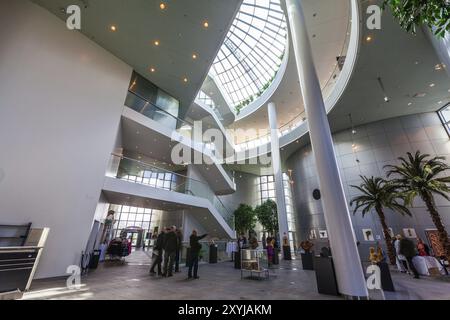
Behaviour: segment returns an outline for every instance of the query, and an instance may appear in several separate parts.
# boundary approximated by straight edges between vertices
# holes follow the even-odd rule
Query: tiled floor
[[[102,263],[97,270],[90,272],[88,276],[83,277],[80,290],[71,290],[67,288],[65,279],[38,280],[33,282],[31,290],[24,295],[23,299],[101,299],[124,300],[128,299],[147,300],[168,300],[172,299],[189,300],[253,300],[290,299],[303,300],[336,299],[341,298],[318,294],[316,284],[314,271],[303,271],[298,260],[290,262],[281,261],[280,268],[273,271],[274,275],[267,280],[257,280],[241,279],[240,271],[233,268],[233,262],[224,262],[216,264],[201,264],[199,272],[200,280],[187,280],[186,268],[182,268],[182,272],[170,278],[152,277],[148,275],[150,259],[146,252],[138,251],[126,258],[126,264],[114,263]],[[397,291],[393,293],[384,293],[385,299],[450,299],[450,282],[427,278],[416,280],[409,276],[393,272],[394,281]],[[371,292],[371,298],[382,299],[384,295],[380,292]]]

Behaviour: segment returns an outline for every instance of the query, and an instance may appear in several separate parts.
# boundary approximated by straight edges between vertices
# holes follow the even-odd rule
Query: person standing
[[[180,272],[179,267],[181,253],[182,247],[183,236],[181,231],[178,227],[176,231],[177,241],[177,246],[175,258],[175,273]]]
[[[175,257],[178,244],[177,243],[177,237],[175,231],[176,227],[174,226],[170,228],[169,229],[165,236],[164,249],[164,258],[163,277],[169,277],[173,276],[173,270]]]
[[[406,238],[402,238],[400,241],[400,254],[404,255],[408,263],[409,269],[413,272],[414,276],[414,278],[418,279],[419,278],[419,274],[415,267],[413,263],[413,258],[417,255],[416,248],[414,244],[411,240]]]
[[[417,248],[420,256],[428,256],[430,255],[430,251],[428,245],[421,240],[423,239],[418,238]]]
[[[152,260],[153,260],[150,271],[150,275],[154,275],[156,274],[154,270],[157,265],[157,267],[159,276],[162,275],[161,267],[163,251],[164,237],[164,231],[161,231],[157,238],[157,239],[153,248]]]
[[[288,235],[285,233],[283,234],[282,243],[282,247],[284,260],[290,260],[292,259]]]
[[[198,279],[198,266],[199,254],[201,249],[201,245],[199,241],[207,236],[207,234],[200,236],[197,235],[197,231],[194,229],[190,237],[190,260],[188,274],[188,278],[191,279],[192,277],[192,270],[193,272],[194,279]]]
[[[401,235],[397,235],[395,240],[394,242],[394,246],[396,254],[396,260],[397,268],[403,273],[409,272],[406,260],[406,258],[400,251],[400,241],[402,238],[402,236]]]

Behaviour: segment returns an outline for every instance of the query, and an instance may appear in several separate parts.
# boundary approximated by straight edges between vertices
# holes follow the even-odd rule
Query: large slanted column
[[[280,246],[282,243],[282,239],[285,232],[288,236],[288,227],[286,206],[284,190],[283,179],[283,175],[281,165],[281,161],[279,141],[278,126],[277,122],[276,107],[272,102],[268,104],[268,116],[271,134],[271,146],[272,162],[272,166],[274,173],[275,192],[277,207],[278,218],[279,228],[279,234],[280,238],[279,240]]]
[[[327,117],[323,98],[314,63],[304,15],[300,0],[286,0],[286,4],[293,45],[303,99],[308,120],[311,141],[319,177],[324,212],[337,278],[340,293],[350,298],[367,298],[368,294],[359,255],[356,244],[356,240],[350,217],[336,160],[330,128]]]

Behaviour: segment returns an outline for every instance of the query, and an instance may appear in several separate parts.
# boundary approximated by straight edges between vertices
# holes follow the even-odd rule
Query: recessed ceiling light
[[[443,102],[444,101],[439,101],[438,104],[442,104]]]
[[[409,101],[408,106],[411,106],[412,104],[412,102],[410,102]]]
[[[431,82],[430,87],[434,87],[435,85],[436,84],[432,83]]]
[[[384,101],[387,102],[391,101],[390,100],[389,97],[385,96],[387,97],[384,97]]]
[[[155,40],[154,43],[155,46],[159,46],[160,42],[157,40]]]
[[[115,25],[111,25],[110,28],[110,30],[114,32],[117,31],[117,27]]]
[[[151,67],[150,70],[153,74],[156,70],[155,68]]]
[[[372,36],[367,36],[366,39],[367,43],[368,42],[372,41]]]
[[[206,19],[203,23],[203,27],[206,28],[210,27],[209,26],[208,20],[207,22]]]
[[[187,83],[188,82],[188,78],[186,76],[184,79],[183,77],[183,82]]]
[[[197,54],[193,53],[195,54],[192,54],[192,58],[195,59],[197,59]]]
[[[166,9],[166,7],[165,3],[161,2],[163,3],[160,3],[160,9],[162,10]]]

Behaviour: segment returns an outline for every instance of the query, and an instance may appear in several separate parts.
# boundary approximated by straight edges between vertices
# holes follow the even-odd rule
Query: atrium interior
[[[408,7],[397,4],[405,1],[359,0],[0,0],[0,137],[0,282],[0,299],[139,300],[450,300],[450,4],[444,0],[432,19],[422,17],[420,25],[401,19]]]

